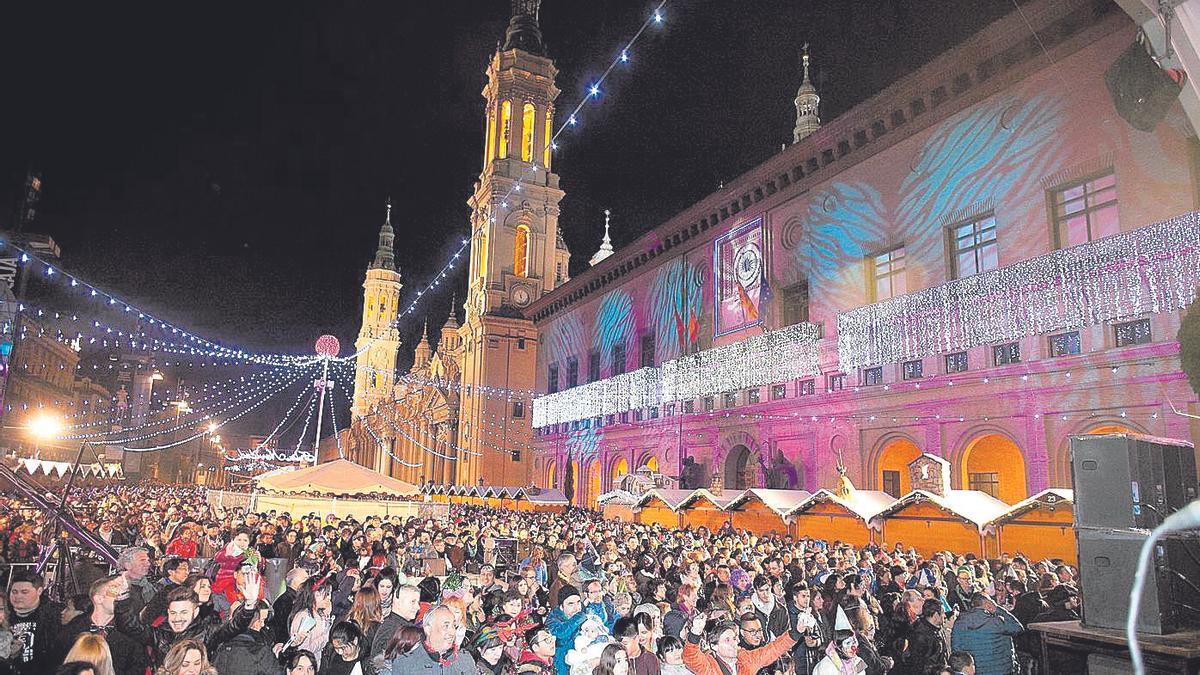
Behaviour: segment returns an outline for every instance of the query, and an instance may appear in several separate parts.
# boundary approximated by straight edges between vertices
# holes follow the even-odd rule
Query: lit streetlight
[[[61,433],[63,426],[61,420],[54,416],[49,414],[40,414],[30,419],[27,426],[35,441],[34,459],[40,458],[40,444],[45,441],[49,441]]]

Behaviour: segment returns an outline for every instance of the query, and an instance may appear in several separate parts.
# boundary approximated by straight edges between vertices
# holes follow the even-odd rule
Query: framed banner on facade
[[[744,328],[761,324],[761,305],[767,298],[766,277],[763,232],[763,220],[760,216],[722,236],[715,241],[713,254],[714,272],[714,295],[715,307],[714,335],[718,337]]]

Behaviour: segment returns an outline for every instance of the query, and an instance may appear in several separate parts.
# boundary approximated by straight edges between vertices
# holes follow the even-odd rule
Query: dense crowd
[[[116,571],[98,576],[76,594],[54,600],[46,582],[25,563],[37,559],[43,516],[7,498],[0,514],[5,559],[12,564],[0,616],[0,673],[84,675],[365,675],[427,673],[498,675],[700,675],[998,674],[1031,672],[1026,623],[1077,618],[1079,603],[1074,570],[1058,561],[1026,559],[1018,554],[988,561],[948,551],[924,557],[902,545],[854,547],[841,542],[702,529],[675,529],[605,520],[598,513],[575,508],[558,515],[455,505],[447,515],[420,519],[338,518],[322,514],[253,513],[209,507],[197,488],[143,485],[78,489],[71,499],[80,522],[121,551]],[[263,573],[286,568],[281,593],[267,592]]]

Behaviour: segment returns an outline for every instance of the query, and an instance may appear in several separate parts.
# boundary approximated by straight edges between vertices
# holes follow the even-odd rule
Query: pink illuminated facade
[[[983,490],[1011,504],[1051,486],[1070,486],[1067,438],[1082,432],[1128,430],[1184,439],[1200,438],[1195,422],[1173,411],[1200,412],[1180,366],[1175,332],[1200,276],[1194,135],[1178,108],[1152,133],[1137,132],[1116,113],[1104,84],[1105,70],[1132,41],[1137,28],[1116,6],[1087,0],[1044,0],[1023,6],[1047,51],[1043,52],[1019,14],[1008,16],[838,118],[536,301],[523,312],[538,327],[537,389],[547,393],[533,402],[533,483],[572,491],[576,503],[592,503],[622,475],[645,464],[697,487],[818,489],[835,486],[839,458],[856,486],[901,495],[911,488],[905,466],[923,451],[948,459],[954,488]]]

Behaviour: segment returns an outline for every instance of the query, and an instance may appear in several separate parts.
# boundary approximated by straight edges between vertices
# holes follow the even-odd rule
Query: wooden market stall
[[[1073,525],[1073,490],[1059,488],[1050,488],[1021,501],[1002,514],[985,524],[985,550],[988,557],[996,558],[1002,553],[1013,555],[1019,553],[1032,561],[1043,559],[1061,559],[1072,565],[1077,565],[1077,551]]]
[[[667,489],[652,489],[641,496],[634,509],[635,522],[648,525],[657,525],[668,528],[677,528],[681,526],[681,517],[677,510],[678,506],[692,494],[692,490]]]
[[[738,530],[745,530],[761,537],[769,533],[784,534],[788,533],[788,525],[785,519],[786,514],[798,504],[806,500],[812,495],[808,492],[803,490],[755,489],[747,490],[730,501],[725,507],[731,526]]]
[[[730,515],[724,508],[735,499],[741,496],[742,492],[724,492],[717,494],[703,488],[694,491],[680,503],[677,509],[680,515],[681,526],[694,528],[705,527],[713,531],[720,529],[730,521]]]
[[[878,542],[887,550],[899,543],[906,549],[912,548],[922,555],[928,557],[938,550],[950,550],[958,553],[984,555],[982,530],[985,525],[1009,510],[1009,506],[984,492],[973,490],[947,490],[943,496],[923,490],[913,490],[877,515],[870,524],[880,530]]]
[[[858,547],[864,546],[872,541],[876,532],[870,525],[871,520],[897,501],[886,492],[854,489],[843,496],[822,488],[785,514],[790,523],[790,533],[797,538],[807,537],[829,542],[840,541]]]

